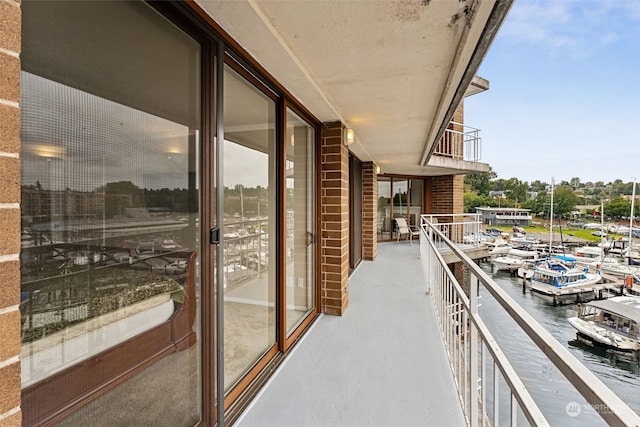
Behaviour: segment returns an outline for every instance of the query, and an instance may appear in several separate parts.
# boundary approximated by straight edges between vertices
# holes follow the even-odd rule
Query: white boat
[[[493,242],[489,242],[485,243],[486,246],[491,248],[489,252],[491,258],[495,258],[499,256],[507,254],[513,247],[507,240],[500,238],[496,238]]]
[[[599,272],[590,272],[588,268],[579,268],[570,257],[553,257],[536,266],[531,281],[531,292],[542,297],[547,301],[555,305],[587,301],[594,298],[596,293],[595,285],[601,280],[601,276]]]
[[[577,262],[584,264],[595,265],[602,262],[603,258],[602,253],[602,249],[598,247],[594,246],[584,246],[575,249],[573,254],[571,256],[575,258]]]
[[[515,246],[532,246],[537,245],[541,243],[540,239],[535,238],[535,237],[524,235],[518,233],[513,236],[510,239],[511,244]]]
[[[633,243],[625,250],[623,255],[627,260],[629,265],[640,265],[640,249],[637,245],[636,243]]]
[[[538,259],[539,253],[532,248],[526,247],[514,247],[506,254],[495,258],[492,262],[495,271],[508,271],[512,273],[516,272],[526,261],[532,261]]]
[[[572,251],[565,245],[559,244],[546,244],[540,243],[533,246],[533,248],[537,250],[541,256],[554,256],[558,255],[563,256],[568,254]]]
[[[640,266],[628,265],[621,261],[616,258],[606,257],[599,266],[599,267],[603,273],[608,274],[619,277],[624,277],[629,276],[640,275]]]
[[[578,316],[569,318],[569,322],[577,331],[578,339],[592,345],[598,345],[613,349],[627,352],[640,350],[640,333],[638,324],[640,323],[640,297],[626,295],[614,297],[604,300],[593,301],[579,307]]]

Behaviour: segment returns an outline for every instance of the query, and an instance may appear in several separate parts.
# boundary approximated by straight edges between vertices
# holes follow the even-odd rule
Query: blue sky
[[[640,0],[562,0],[516,0],[477,74],[490,81],[490,90],[465,99],[465,124],[482,130],[482,162],[490,164],[499,177],[505,179],[515,177],[521,180],[550,182],[552,177],[558,182],[576,177],[583,181],[640,181]]]

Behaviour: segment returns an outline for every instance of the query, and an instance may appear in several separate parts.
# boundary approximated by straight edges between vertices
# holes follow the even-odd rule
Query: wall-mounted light
[[[376,174],[380,174],[381,168],[380,170],[380,166],[376,165],[375,171],[376,169]]]
[[[348,145],[346,146],[353,144],[355,137],[353,129],[349,128],[346,128],[345,137],[345,145]]]

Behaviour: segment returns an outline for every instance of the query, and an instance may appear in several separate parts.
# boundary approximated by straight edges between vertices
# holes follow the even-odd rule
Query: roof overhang
[[[389,1],[219,1],[197,0],[198,4],[242,47],[304,106],[322,122],[340,121],[355,131],[356,139],[350,150],[363,161],[373,161],[386,173],[418,175],[443,175],[445,171],[463,173],[454,165],[448,168],[433,162],[432,153],[463,97],[488,88],[488,82],[474,76],[513,1],[468,0],[454,1],[409,0]],[[488,165],[472,167],[468,170],[481,169],[488,172]]]

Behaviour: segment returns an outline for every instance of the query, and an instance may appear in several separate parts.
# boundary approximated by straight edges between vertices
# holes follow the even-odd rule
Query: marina
[[[503,272],[491,272],[490,262],[484,262],[480,265],[510,297],[547,330],[582,363],[628,404],[636,412],[640,412],[640,365],[637,360],[626,352],[618,352],[599,347],[595,348],[586,344],[578,339],[577,332],[567,320],[578,315],[578,304],[572,304],[552,306],[529,291],[523,292],[521,279]],[[580,405],[582,412],[578,418],[567,415],[567,405],[571,402],[582,402],[564,378],[556,369],[547,364],[540,350],[526,338],[498,308],[496,301],[487,293],[482,293],[481,297],[482,311],[490,327],[499,327],[501,332],[495,338],[519,374],[525,379],[525,383],[532,391],[534,399],[538,401],[552,425],[573,426],[601,426],[608,425],[596,415],[596,411],[584,403]]]

